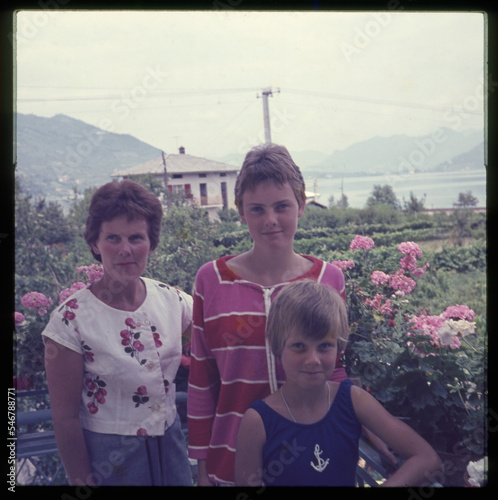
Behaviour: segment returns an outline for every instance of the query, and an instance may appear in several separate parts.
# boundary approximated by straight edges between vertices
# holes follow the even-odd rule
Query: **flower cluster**
[[[81,266],[77,268],[77,272],[82,273],[86,275],[86,282],[78,281],[74,283],[69,287],[62,290],[59,294],[59,304],[63,303],[67,299],[76,292],[87,287],[95,281],[99,279],[103,276],[103,269],[102,265],[98,264],[93,264],[89,266]]]
[[[81,266],[77,268],[77,272],[86,274],[89,285],[90,284],[99,279],[103,276],[103,269],[102,265],[98,264],[92,264],[89,266]]]
[[[429,265],[427,262],[421,269],[417,265],[417,258],[421,257],[422,253],[418,245],[412,242],[403,242],[397,248],[406,256],[400,259],[400,269],[393,274],[387,274],[381,271],[373,271],[370,277],[373,284],[379,286],[388,285],[395,291],[397,296],[403,296],[408,295],[413,291],[416,286],[416,281],[405,274],[406,270],[414,276],[419,277],[423,275]]]
[[[125,329],[120,332],[120,335],[122,339],[121,343],[125,348],[125,352],[131,356],[136,358],[138,362],[142,365],[146,363],[146,360],[140,360],[140,352],[144,351],[145,347],[139,339],[141,334],[140,332],[134,332],[137,326],[133,318],[125,318],[125,324],[130,329]]]
[[[382,294],[378,294],[372,299],[368,298],[365,300],[365,304],[385,315],[392,315],[394,311],[393,310],[393,306],[390,300],[388,298],[383,304],[382,302],[386,297]]]
[[[438,450],[449,452],[457,445],[472,450],[472,459],[482,456],[484,446],[482,438],[473,438],[483,426],[485,391],[483,362],[486,344],[477,333],[479,322],[474,322],[475,312],[467,306],[457,304],[435,312],[430,311],[430,303],[424,303],[420,293],[415,295],[417,283],[429,266],[422,261],[422,251],[416,243],[408,241],[397,245],[392,252],[371,250],[375,244],[357,235],[351,242],[348,257],[333,262],[344,271],[349,322],[351,327],[350,341],[344,355],[344,363],[349,376],[359,378],[364,386],[394,414],[409,418],[412,426]],[[448,430],[448,422],[461,423]],[[385,263],[386,269],[376,266],[377,262]],[[438,296],[433,302],[440,301]]]
[[[17,327],[21,325],[25,320],[25,318],[23,314],[19,312],[16,311],[14,315],[15,326]]]
[[[470,321],[476,316],[473,310],[464,305],[449,306],[444,312],[437,316],[431,315],[421,315],[412,317],[409,321],[408,330],[408,335],[414,336],[418,332],[430,338],[430,343],[436,347],[447,346],[452,349],[458,349],[461,344],[460,339],[470,334],[475,333],[475,323]]]
[[[472,487],[481,487],[485,485],[487,481],[488,461],[488,457],[484,457],[479,460],[474,462],[472,461],[469,462],[466,469],[468,478],[468,484]]]
[[[360,236],[362,235],[358,235],[356,236],[355,236],[350,245],[350,250],[353,251],[356,249],[360,249],[369,250],[374,247],[374,242],[370,237]]]
[[[107,390],[105,389],[106,383],[97,376],[96,375],[93,379],[91,375],[85,378],[84,383],[87,390],[87,396],[93,399],[87,403],[87,408],[91,414],[96,414],[99,409],[97,405],[101,405],[105,404],[106,400]]]
[[[336,261],[332,261],[332,264],[339,268],[342,272],[348,269],[352,269],[355,265],[354,261],[352,260],[334,260]]]
[[[134,394],[132,398],[132,399],[135,404],[135,408],[138,408],[141,404],[145,404],[149,401],[149,397],[148,395],[146,386],[140,386]]]
[[[425,272],[429,265],[427,262],[422,268],[418,268],[417,263],[417,258],[420,258],[422,256],[422,252],[420,248],[416,243],[412,242],[403,242],[398,246],[398,250],[406,256],[402,258],[401,257],[400,262],[401,268],[408,271],[413,275],[417,277],[422,276]]]
[[[48,298],[43,294],[38,292],[29,292],[23,296],[21,300],[21,304],[25,307],[31,309],[37,310],[39,315],[42,316],[46,314],[53,303],[52,299]]]
[[[62,304],[64,302],[76,292],[87,287],[86,283],[80,282],[75,282],[68,288],[62,290],[59,294],[59,304]]]

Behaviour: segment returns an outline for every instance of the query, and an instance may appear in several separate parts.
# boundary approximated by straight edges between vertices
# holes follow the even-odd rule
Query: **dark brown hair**
[[[161,202],[153,194],[136,182],[128,180],[110,182],[97,189],[91,200],[84,235],[85,240],[89,246],[93,256],[101,263],[101,256],[94,253],[91,246],[98,240],[102,223],[124,215],[130,220],[141,218],[146,220],[148,227],[148,234],[152,251],[158,246],[160,237],[161,223],[163,212]]]
[[[254,189],[260,183],[268,180],[272,180],[280,185],[288,183],[293,190],[300,207],[306,202],[305,185],[302,174],[298,166],[294,162],[288,150],[283,146],[270,143],[266,143],[250,150],[246,155],[244,162],[236,180],[235,191],[235,203],[240,212],[242,209],[242,197],[245,191]]]

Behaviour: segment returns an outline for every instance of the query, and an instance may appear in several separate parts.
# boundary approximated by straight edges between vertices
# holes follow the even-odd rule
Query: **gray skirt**
[[[181,428],[180,418],[177,416],[173,424],[166,430],[163,436],[129,436],[99,433],[83,429],[91,466],[94,483],[99,486],[192,486],[192,481],[190,465],[187,455],[186,440]]]

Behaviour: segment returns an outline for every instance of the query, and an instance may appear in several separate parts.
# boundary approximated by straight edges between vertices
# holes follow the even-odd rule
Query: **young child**
[[[242,418],[237,441],[235,465],[235,485],[244,486],[355,486],[355,474],[358,461],[358,446],[362,425],[370,429],[407,461],[382,485],[387,486],[412,486],[427,483],[427,477],[441,466],[440,459],[431,446],[407,425],[387,412],[370,394],[356,386],[348,378],[340,383],[328,380],[335,368],[337,353],[343,349],[348,337],[347,313],[343,299],[331,287],[310,281],[301,281],[285,286],[272,304],[267,323],[267,334],[273,353],[282,363],[286,376],[286,382],[281,388],[264,399],[253,403]]]
[[[198,484],[204,486],[216,484],[233,486],[236,439],[241,419],[250,404],[278,389],[285,379],[285,373],[275,359],[265,336],[266,320],[271,303],[286,284],[305,279],[326,283],[344,296],[344,278],[342,272],[333,265],[311,256],[299,255],[294,250],[294,236],[306,203],[305,184],[301,173],[285,147],[274,144],[266,144],[249,150],[237,179],[235,190],[236,203],[243,223],[247,224],[254,245],[245,253],[222,257],[201,267],[197,274],[194,289],[194,302],[191,361],[188,392],[189,456],[198,460],[199,469]],[[332,380],[339,381],[346,378],[346,373],[338,361]]]

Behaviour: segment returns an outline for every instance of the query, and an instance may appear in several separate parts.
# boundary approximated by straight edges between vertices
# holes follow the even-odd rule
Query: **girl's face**
[[[288,183],[280,185],[269,179],[259,184],[252,190],[246,190],[242,196],[242,206],[239,213],[243,222],[247,224],[255,245],[276,249],[289,245],[293,245],[293,241],[297,228],[298,219],[302,216],[305,207],[299,205],[292,188]]]
[[[319,386],[329,380],[335,368],[338,349],[337,336],[332,332],[328,333],[325,337],[319,340],[312,339],[305,336],[296,329],[293,329],[284,345],[281,356],[281,362],[286,374],[287,383],[298,385],[302,388],[311,388]]]
[[[148,222],[142,218],[129,221],[127,216],[120,216],[109,221],[103,222],[101,226],[98,241],[92,245],[93,251],[101,256],[104,274],[121,282],[138,280],[143,273],[147,264],[148,257],[152,252],[148,232]]]

